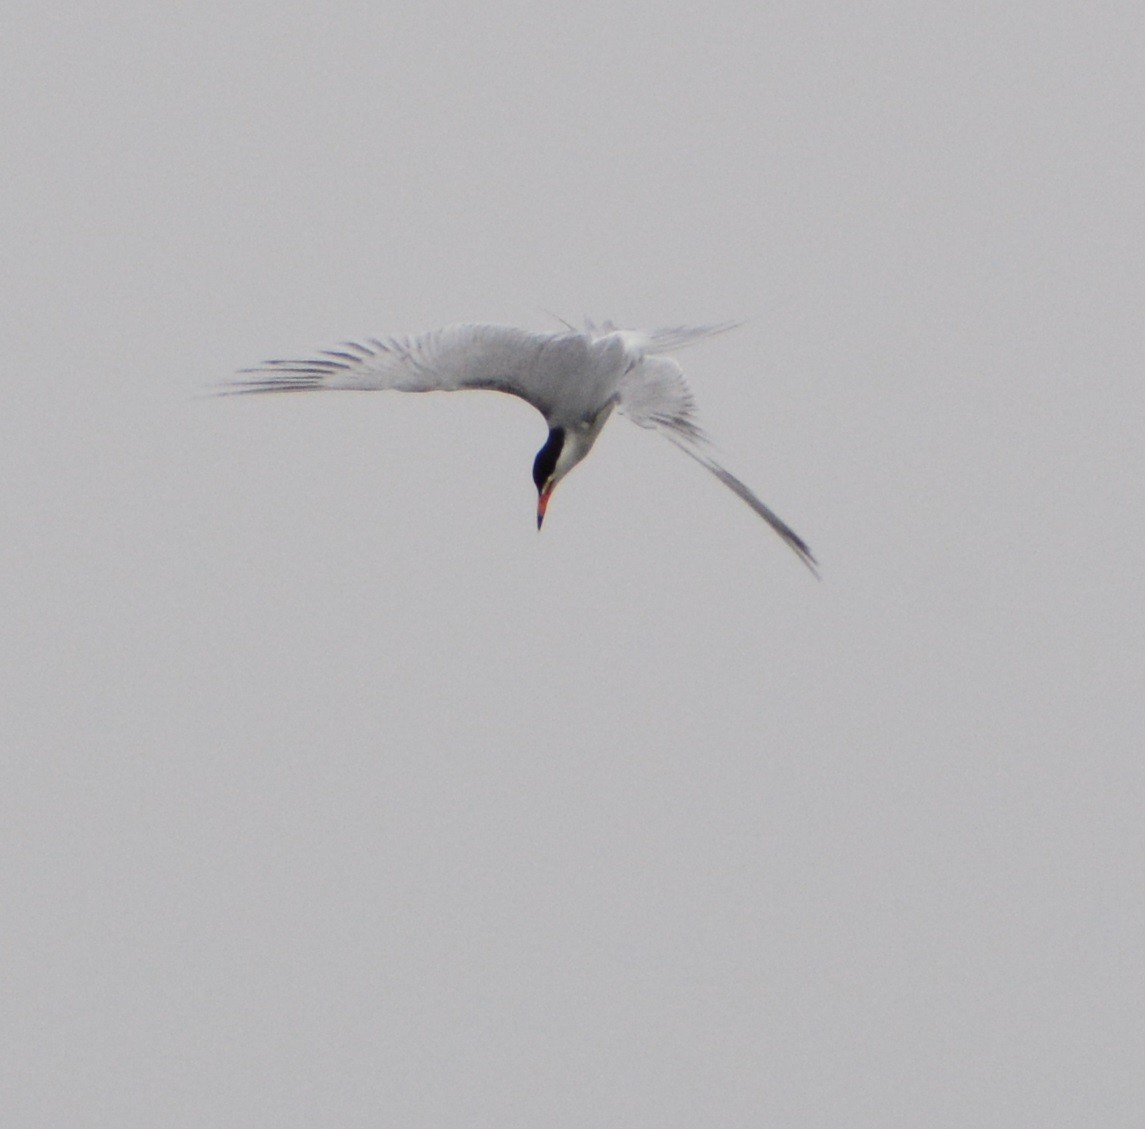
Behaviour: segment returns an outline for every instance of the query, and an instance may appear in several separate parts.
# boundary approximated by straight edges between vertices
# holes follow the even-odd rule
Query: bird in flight
[[[677,361],[665,354],[735,327],[735,323],[638,332],[589,322],[583,330],[542,333],[490,324],[461,324],[417,335],[346,342],[308,358],[270,360],[242,372],[225,390],[231,393],[261,393],[324,390],[394,390],[416,392],[486,389],[516,395],[542,413],[550,431],[534,460],[533,477],[538,493],[536,518],[540,530],[554,487],[588,454],[614,408],[641,427],[657,431],[709,471],[758,514],[817,576],[816,561],[807,544],[742,482],[710,456],[707,438],[696,423],[693,397]]]

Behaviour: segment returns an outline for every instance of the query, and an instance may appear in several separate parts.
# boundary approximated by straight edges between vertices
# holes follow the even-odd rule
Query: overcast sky
[[[1052,1127],[1145,1124],[1145,780],[1145,457],[1142,453],[1145,272],[1145,18],[1139,4],[696,3],[37,3],[9,0],[0,37],[0,340],[4,356],[0,446],[0,1108],[9,1126],[217,1127]],[[261,358],[469,320],[554,328],[549,312],[643,327],[742,318],[744,327],[679,355],[720,453],[817,551],[820,584],[746,507],[667,443],[617,418],[557,492],[538,536],[530,468],[546,428],[526,404],[497,395],[208,397],[202,391]]]

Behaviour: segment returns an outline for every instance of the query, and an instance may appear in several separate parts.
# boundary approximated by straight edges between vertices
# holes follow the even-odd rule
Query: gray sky
[[[1138,5],[918,4],[222,4],[9,4],[0,45],[4,413],[0,413],[1,1103],[10,1126],[975,1126],[1139,1126],[1145,1114],[1142,933],[1145,559],[1142,357],[1145,16]],[[642,326],[744,318],[743,329],[680,355],[726,462],[810,542],[824,566],[818,585],[755,516],[672,447],[618,419],[556,494],[538,538],[530,466],[545,426],[524,404],[499,396],[204,398],[199,391],[244,365],[366,334],[415,331],[466,319],[550,327],[546,310]]]

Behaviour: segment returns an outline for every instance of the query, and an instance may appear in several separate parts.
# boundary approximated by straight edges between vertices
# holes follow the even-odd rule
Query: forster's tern
[[[671,328],[645,332],[618,329],[608,322],[598,327],[590,322],[582,333],[575,330],[544,334],[499,325],[462,324],[419,335],[347,342],[309,358],[271,360],[245,371],[228,388],[235,393],[287,392],[317,390],[395,390],[415,392],[485,389],[516,395],[536,408],[545,418],[550,434],[534,460],[533,475],[538,494],[537,525],[540,530],[553,489],[585,457],[614,408],[640,426],[658,431],[712,473],[763,518],[814,573],[817,563],[806,543],[749,489],[710,456],[705,436],[695,422],[693,398],[679,365],[665,353],[733,328],[734,324]]]

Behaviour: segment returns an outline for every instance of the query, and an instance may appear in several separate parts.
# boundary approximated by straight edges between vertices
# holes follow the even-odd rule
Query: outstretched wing
[[[645,348],[648,353],[659,354],[674,351],[710,337],[723,334],[739,327],[743,322],[727,322],[717,324],[698,326],[679,326],[653,330],[647,334],[648,343]]]
[[[585,348],[580,334],[540,334],[505,326],[464,324],[413,336],[347,342],[308,358],[270,360],[243,372],[222,391],[233,394],[325,390],[394,390],[416,392],[482,389],[498,391],[521,397],[547,416],[549,409],[545,376],[553,366],[551,353],[569,351],[560,345]]]
[[[585,332],[594,338],[616,333],[626,339],[633,349],[642,355],[672,352],[713,336],[720,335],[739,327],[743,322],[728,322],[697,326],[677,326],[645,331],[626,330],[618,327],[609,320],[598,325],[586,318]]]
[[[694,400],[679,365],[671,358],[659,356],[645,356],[643,360],[632,367],[622,380],[618,395],[617,410],[642,427],[657,430],[716,477],[765,520],[817,577],[817,563],[808,545],[740,480],[721,465],[709,454],[707,438],[696,423]]]

